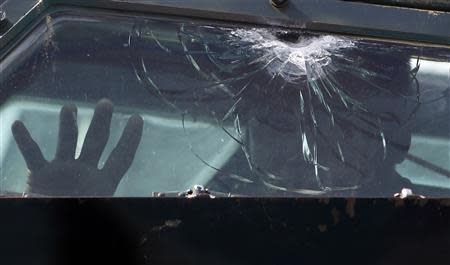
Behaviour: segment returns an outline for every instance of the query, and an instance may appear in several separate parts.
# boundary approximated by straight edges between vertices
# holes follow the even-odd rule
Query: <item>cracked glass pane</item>
[[[293,30],[226,24],[210,21],[197,21],[129,16],[121,14],[69,10],[48,15],[2,62],[1,89],[1,167],[0,190],[6,194],[20,194],[28,189],[31,195],[98,196],[152,196],[155,192],[173,194],[184,191],[195,185],[202,185],[218,196],[324,196],[391,197],[405,188],[411,189],[413,193],[431,197],[449,197],[450,190],[450,51],[448,47],[429,46]],[[89,128],[96,104],[103,97],[114,103],[109,140],[98,161],[83,160],[83,150],[98,143],[90,139]],[[70,103],[76,106],[76,145],[71,158],[92,166],[92,170],[78,172],[80,166],[62,167],[57,158],[60,147],[58,127],[61,107]],[[114,155],[134,141],[119,140],[130,116],[135,113],[143,119],[143,131],[136,152],[128,151],[127,155]],[[34,149],[28,145],[18,148],[20,129],[15,120],[21,120],[39,147],[45,160],[29,155]],[[78,177],[60,177],[54,186],[49,175],[71,172]],[[128,136],[139,133],[137,118],[132,119]],[[111,175],[105,182],[91,180]],[[84,180],[83,176],[91,174],[96,177]],[[98,105],[110,106],[103,99]],[[17,134],[10,132],[13,123]],[[98,135],[91,139],[104,139]]]

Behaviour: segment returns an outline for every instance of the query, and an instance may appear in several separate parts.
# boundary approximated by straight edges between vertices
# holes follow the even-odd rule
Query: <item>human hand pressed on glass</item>
[[[21,121],[15,121],[12,126],[12,132],[15,140],[24,158],[30,173],[28,177],[27,193],[49,196],[112,196],[125,173],[130,168],[142,136],[143,124],[143,118],[136,114],[130,117],[119,141],[107,159],[102,169],[98,168],[100,158],[108,141],[113,108],[113,103],[105,98],[98,102],[79,156],[75,158],[78,134],[77,121],[77,108],[73,105],[66,105],[61,108],[60,116],[58,140],[55,158],[51,161],[46,161],[39,147]]]

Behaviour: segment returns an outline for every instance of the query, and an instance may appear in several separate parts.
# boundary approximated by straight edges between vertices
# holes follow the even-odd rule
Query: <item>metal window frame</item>
[[[362,2],[375,4],[386,5],[405,7],[422,9],[433,10],[446,11],[450,11],[450,1],[446,0],[342,0],[345,1]]]
[[[267,0],[219,0],[215,1],[205,0],[176,0],[172,1],[158,0],[102,0],[94,1],[72,0],[40,0],[26,13],[17,11],[16,1],[9,1],[0,6],[6,13],[10,27],[2,35],[0,31],[0,54],[5,54],[8,46],[12,46],[15,41],[44,15],[61,6],[89,8],[112,10],[123,12],[131,12],[188,17],[240,23],[249,23],[257,25],[285,27],[325,32],[389,39],[400,41],[410,41],[431,44],[450,45],[450,12],[415,9],[336,0],[323,0],[319,1],[303,0],[290,0],[282,8],[276,8]],[[29,5],[37,0],[22,0],[27,1]]]

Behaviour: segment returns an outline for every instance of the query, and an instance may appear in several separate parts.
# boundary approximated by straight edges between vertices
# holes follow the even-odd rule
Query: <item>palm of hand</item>
[[[50,161],[45,160],[38,146],[21,121],[16,121],[12,127],[14,137],[30,171],[28,179],[28,193],[55,196],[109,196],[113,195],[121,179],[131,165],[141,138],[143,127],[143,119],[138,115],[134,115],[130,118],[118,143],[110,155],[102,169],[98,169],[99,160],[108,140],[113,107],[112,103],[107,100],[101,100],[97,105],[79,157],[75,159],[75,152],[78,133],[76,121],[77,111],[76,107],[72,105],[67,105],[62,108],[60,114],[60,122],[57,149],[54,160]]]
[[[29,187],[28,191],[33,194],[40,194],[58,196],[87,196],[91,195],[96,196],[101,196],[112,195],[115,190],[112,181],[108,181],[105,176],[103,176],[102,171],[98,169],[77,160],[69,161],[65,161],[53,160],[35,172],[31,172],[28,183]]]

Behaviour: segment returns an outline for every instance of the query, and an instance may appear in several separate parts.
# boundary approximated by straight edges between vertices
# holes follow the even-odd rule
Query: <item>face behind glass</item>
[[[410,183],[395,172],[395,165],[403,161],[408,150],[411,140],[411,113],[415,104],[411,90],[411,82],[407,56],[401,57],[385,54],[383,60],[394,69],[390,74],[389,82],[377,80],[377,76],[370,80],[341,71],[333,73],[342,90],[350,94],[361,107],[344,108],[336,96],[326,103],[331,106],[341,106],[333,110],[333,121],[323,103],[313,98],[309,110],[313,110],[314,119],[310,118],[305,121],[304,116],[311,117],[311,113],[301,113],[298,100],[300,91],[307,91],[307,80],[288,85],[268,96],[269,100],[265,101],[262,97],[256,97],[258,101],[264,102],[263,113],[257,111],[249,115],[249,139],[251,156],[255,165],[279,178],[266,178],[272,183],[291,191],[291,195],[300,189],[324,190],[331,189],[334,195],[391,196],[402,188],[408,187]],[[303,154],[305,139],[300,132],[305,132],[311,155],[314,156],[314,147],[317,151],[317,168],[314,161],[308,161]],[[373,56],[366,55],[365,62],[373,61]],[[384,87],[385,91],[380,91],[379,87]]]

